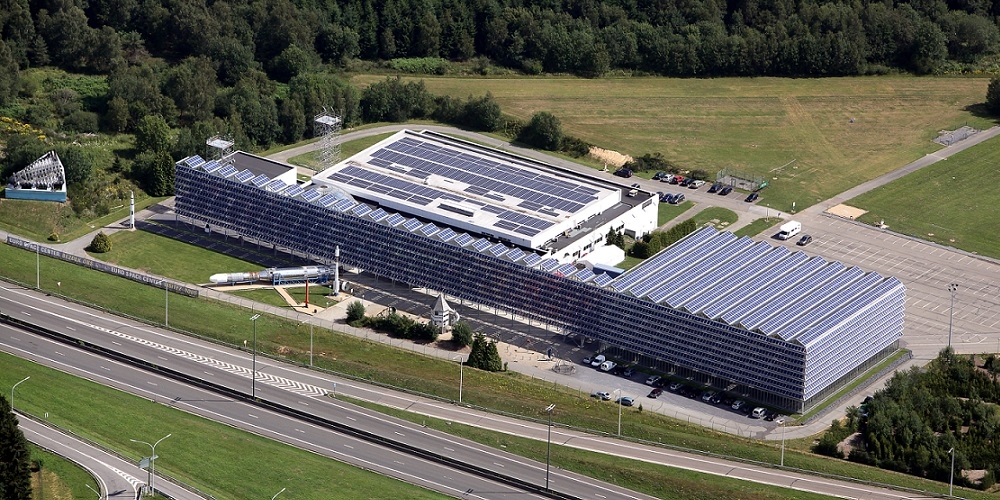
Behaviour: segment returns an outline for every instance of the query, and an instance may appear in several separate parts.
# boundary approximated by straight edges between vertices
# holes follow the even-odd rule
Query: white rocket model
[[[130,190],[130,212],[129,229],[135,229],[135,210],[134,193]]]
[[[220,273],[214,274],[209,278],[212,283],[221,284],[252,283],[258,281],[314,280],[321,277],[331,275],[331,268],[324,266],[302,266],[304,267],[286,268],[271,268],[255,272]]]

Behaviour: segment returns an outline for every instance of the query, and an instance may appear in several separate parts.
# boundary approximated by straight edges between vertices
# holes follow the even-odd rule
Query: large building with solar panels
[[[563,203],[521,190],[543,192],[521,173],[486,163],[482,169],[462,163],[486,158],[502,164],[515,163],[527,173],[546,173],[562,181],[567,174],[526,159],[426,133],[410,132],[393,136],[318,175],[310,185],[287,184],[193,155],[176,164],[176,211],[180,215],[283,247],[321,263],[332,264],[336,246],[341,248],[341,264],[553,325],[565,333],[595,339],[615,356],[790,411],[802,411],[822,401],[848,381],[894,352],[901,338],[905,289],[898,280],[711,228],[702,228],[617,278],[574,264],[564,250],[591,239],[581,234],[589,222],[595,228],[644,208],[645,201],[618,196],[618,205],[604,206],[604,197],[615,198],[613,185],[596,181],[557,183]],[[525,214],[553,224],[539,229],[523,218],[516,227],[498,227],[495,223],[508,220],[495,211],[520,206],[526,201],[534,201]],[[361,168],[377,159],[387,163],[377,169]],[[502,184],[486,184],[479,176],[503,179]],[[455,206],[468,212],[456,212],[440,205]],[[515,228],[537,229],[530,235]]]

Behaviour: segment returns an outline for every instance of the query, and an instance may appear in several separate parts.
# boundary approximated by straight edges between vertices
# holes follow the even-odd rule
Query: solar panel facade
[[[595,276],[591,285],[421,235],[345,213],[341,213],[218,177],[178,164],[176,182],[176,212],[181,215],[312,256],[318,262],[332,263],[335,246],[341,246],[341,263],[416,286],[431,288],[455,297],[552,324],[569,333],[581,335],[747,388],[777,407],[801,408],[810,396],[821,392],[843,370],[826,362],[833,358],[852,359],[840,337],[851,339],[851,344],[865,344],[865,350],[883,350],[899,339],[895,321],[901,327],[904,288],[891,279],[852,300],[849,305],[812,327],[795,342],[788,342],[602,288],[613,281],[606,273]],[[540,257],[530,253],[523,260],[527,263]],[[865,321],[878,325],[878,332],[867,327]],[[806,358],[818,360],[815,367],[808,364]],[[827,382],[814,383],[810,376]],[[267,214],[249,218],[246,214]]]

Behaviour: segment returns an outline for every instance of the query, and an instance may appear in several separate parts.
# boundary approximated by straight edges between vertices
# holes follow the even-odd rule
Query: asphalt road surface
[[[196,414],[449,495],[476,498],[536,497],[519,489],[319,427],[258,407],[218,396],[154,374],[87,353],[5,325],[0,325],[0,349],[46,364],[56,362],[73,373]],[[251,390],[251,359],[248,353],[226,349],[102,314],[75,305],[55,303],[22,291],[4,287],[0,301],[0,310],[9,315],[122,353],[250,394]],[[317,374],[257,356],[256,395],[261,398],[436,453],[537,484],[544,484],[546,465],[330,398],[332,383]],[[551,489],[583,498],[645,499],[650,497],[576,474],[554,469],[550,474]],[[23,395],[27,387],[18,388]]]
[[[476,477],[463,477],[458,473],[359,441],[345,449],[345,437],[248,405],[210,397],[202,391],[88,354],[81,354],[67,346],[5,327],[0,328],[0,349],[42,363],[60,363],[66,371],[235,426],[368,468],[392,462],[393,466],[373,470],[456,496],[471,489],[482,498],[498,498],[525,493],[509,491],[494,483],[484,484]],[[246,389],[250,382],[250,355],[69,304],[22,289],[0,288],[0,311],[135,356],[218,383]],[[390,437],[535,482],[544,479],[544,465],[346,404],[327,396],[335,378],[258,356],[257,394],[261,397]],[[920,498],[884,488],[810,476],[804,474],[594,436],[556,427],[552,432],[554,443],[713,474],[840,497],[881,499]],[[340,379],[336,391],[391,406],[408,408],[445,419],[538,439],[545,439],[546,423],[520,421]],[[641,495],[553,468],[551,475],[552,488],[586,498],[647,498]]]

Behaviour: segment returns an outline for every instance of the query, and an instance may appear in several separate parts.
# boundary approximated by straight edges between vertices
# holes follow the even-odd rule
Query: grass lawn
[[[0,385],[9,386],[27,374],[31,381],[18,387],[18,408],[35,415],[49,414],[47,420],[137,461],[149,450],[145,445],[133,443],[129,439],[152,440],[172,432],[172,437],[157,447],[156,468],[217,498],[267,498],[284,486],[294,498],[329,499],[333,490],[338,498],[448,498],[442,495],[218,423],[131,395],[0,352]],[[84,478],[74,475],[71,480],[83,487]],[[74,494],[72,498],[93,498],[92,494]]]
[[[49,452],[29,443],[29,448],[32,462],[41,466],[38,471],[32,473],[32,485],[33,493],[32,498],[39,499],[69,499],[92,498],[96,495],[84,485],[88,485],[95,491],[100,491],[99,485],[89,472],[72,462],[58,455]]]
[[[650,77],[589,79],[566,77],[483,78],[423,76],[402,78],[423,81],[429,92],[461,98],[491,92],[506,113],[527,121],[536,111],[549,111],[561,120],[563,131],[604,148],[635,156],[659,152],[685,169],[703,169],[713,174],[725,166],[744,170],[765,178],[770,184],[767,195],[773,208],[789,211],[793,200],[799,210],[941,148],[930,141],[942,130],[952,130],[967,124],[982,129],[993,125],[993,121],[975,116],[971,107],[984,101],[989,78],[918,77],[896,76],[807,79],[755,78],[676,79]],[[384,75],[359,74],[352,77],[352,84],[364,85],[385,79]]]
[[[766,218],[762,218],[754,220],[749,224],[733,232],[737,236],[748,236],[753,237],[770,228],[782,221],[782,219],[775,217],[770,217]]]
[[[36,241],[48,242],[47,238],[54,232],[58,234],[61,242],[66,242],[84,235],[98,228],[119,223],[129,217],[129,203],[126,199],[123,206],[102,217],[87,220],[78,218],[69,203],[60,203],[0,198],[0,229]],[[151,198],[140,193],[135,202],[137,212],[163,200],[165,198]]]
[[[707,224],[711,224],[717,229],[723,230],[730,225],[734,223],[738,220],[738,215],[731,210],[720,207],[709,207],[694,215],[692,218],[695,222],[696,226],[700,228]]]
[[[1000,247],[997,243],[996,220],[1000,220],[1000,190],[992,188],[1000,159],[1000,140],[995,138],[934,164],[846,202],[850,205],[869,211],[858,219],[869,224],[879,224],[882,220],[892,231],[991,257],[1000,258]]]
[[[635,490],[659,498],[675,500],[717,498],[764,499],[822,499],[831,497],[772,486],[721,476],[716,476],[629,459],[553,444],[551,451],[551,465],[553,469],[565,469]],[[368,402],[345,398],[355,404],[362,406],[486,445],[498,448],[545,463],[547,455],[546,442],[498,433],[490,430],[442,420]],[[558,407],[555,413],[558,421]]]
[[[323,329],[316,329],[314,338],[315,364],[328,370],[454,400],[459,396],[454,363],[427,357],[367,340]],[[596,401],[573,389],[539,381],[515,372],[489,373],[476,370],[465,370],[463,400],[471,404],[540,419],[544,417],[543,407],[555,403],[561,412],[560,423],[607,433],[617,432],[617,411],[614,405]],[[44,257],[41,262],[42,289],[55,290],[58,276],[62,283],[59,292],[87,302],[158,322],[164,317],[162,290]],[[737,438],[636,408],[625,410],[622,428],[626,436],[757,461],[777,463],[779,452],[774,445]],[[175,296],[169,302],[171,327],[196,333],[230,345],[238,345],[250,337],[251,327],[246,310],[214,301]],[[308,362],[309,328],[298,323],[264,315],[258,322],[258,345],[261,351],[302,363]],[[942,492],[945,485],[844,462],[809,455],[793,459],[786,458],[786,464],[800,468]],[[34,283],[35,254],[5,245],[0,245],[0,260],[3,274],[18,281]],[[1,370],[0,385],[4,384],[4,377],[13,378],[9,370]]]
[[[110,236],[113,243],[112,251],[105,253],[90,253],[91,257],[113,264],[131,268],[193,284],[208,284],[211,274],[222,273],[256,271],[260,269],[260,265],[233,258],[223,254],[209,251],[174,239],[161,236],[144,231],[120,231]]]
[[[694,202],[690,201],[686,201],[680,204],[659,203],[658,208],[658,216],[657,221],[658,227],[661,227],[689,209],[694,206]]]

